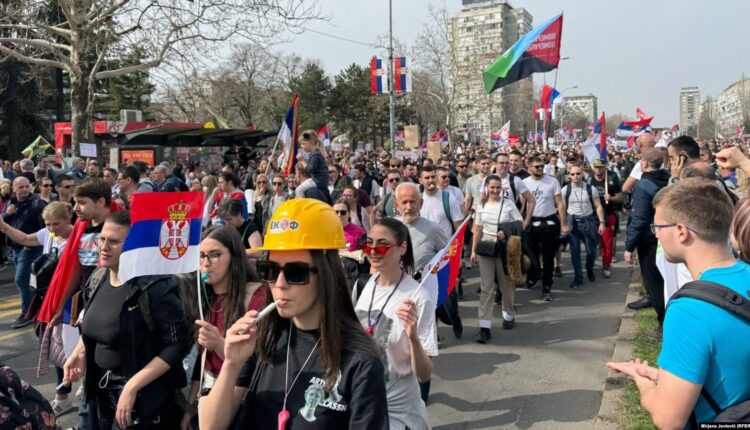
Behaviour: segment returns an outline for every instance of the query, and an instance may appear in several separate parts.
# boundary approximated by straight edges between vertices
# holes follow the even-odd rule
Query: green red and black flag
[[[497,89],[525,78],[534,73],[551,71],[557,68],[560,58],[560,52],[563,17],[561,13],[533,29],[527,33],[515,43],[492,64],[483,70],[483,79],[486,92],[490,93]]]

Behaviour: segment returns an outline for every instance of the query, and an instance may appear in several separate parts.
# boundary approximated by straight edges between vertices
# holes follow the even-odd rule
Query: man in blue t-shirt
[[[703,387],[723,410],[750,398],[750,341],[750,323],[724,309],[700,300],[685,297],[670,300],[663,326],[663,342],[657,369],[640,360],[624,363],[607,363],[610,368],[625,373],[637,384],[641,397],[641,403],[659,428],[684,428],[689,422],[693,413],[698,423],[715,421],[716,414],[701,393]],[[685,263],[693,279],[710,281],[721,284],[750,299],[747,281],[750,277],[750,265],[735,259],[727,246],[733,213],[732,205],[725,192],[717,187],[714,181],[692,178],[661,190],[654,198],[655,213],[652,228],[664,251],[667,260],[672,263]]]

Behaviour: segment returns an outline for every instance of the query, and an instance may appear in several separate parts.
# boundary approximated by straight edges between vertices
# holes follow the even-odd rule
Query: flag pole
[[[439,253],[438,263],[442,259],[445,254],[450,247],[450,246],[456,239],[458,235],[470,219],[474,217],[471,215],[466,217],[463,222],[455,232],[448,242],[448,245],[441,250]],[[433,267],[430,267],[429,273],[423,273],[418,288],[423,287],[425,282],[431,274]]]
[[[395,102],[394,79],[393,33],[392,4],[392,0],[389,0],[389,64],[387,70],[388,70],[389,92],[389,136],[391,144],[391,148],[392,156],[395,157],[395,144],[394,140],[395,130]]]

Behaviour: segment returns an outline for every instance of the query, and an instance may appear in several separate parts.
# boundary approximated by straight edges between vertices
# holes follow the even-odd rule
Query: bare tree
[[[8,57],[32,64],[63,69],[69,74],[71,90],[72,141],[75,146],[86,137],[91,137],[94,108],[94,85],[96,80],[114,77],[157,66],[166,61],[191,59],[211,51],[214,44],[236,38],[260,42],[275,38],[284,28],[297,28],[309,20],[320,18],[316,3],[303,0],[203,0],[194,2],[182,0],[57,0],[57,5],[64,16],[59,22],[53,23],[46,19],[49,0],[23,0],[0,3],[0,61]],[[136,46],[147,53],[141,64],[106,70],[112,59],[122,58]]]

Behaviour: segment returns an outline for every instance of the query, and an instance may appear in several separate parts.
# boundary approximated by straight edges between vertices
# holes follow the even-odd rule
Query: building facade
[[[728,137],[736,135],[737,126],[745,125],[750,115],[750,79],[741,79],[731,85],[718,96],[713,107],[714,118],[716,126],[717,132],[723,136]]]
[[[463,10],[449,21],[449,35],[451,74],[455,90],[453,120],[453,128],[464,128],[480,136],[488,137],[490,133],[496,131],[507,121],[511,121],[511,132],[520,134],[533,128],[533,81],[530,77],[487,94],[482,79],[482,70],[494,61],[524,34],[532,29],[532,17],[525,9],[512,7],[506,0],[463,0]]]
[[[687,133],[692,129],[694,130],[697,126],[700,112],[700,93],[697,87],[683,87],[681,91],[679,99],[680,113],[680,120],[679,125],[681,130]]]
[[[595,122],[598,117],[598,104],[597,97],[592,94],[579,96],[565,96],[562,106],[562,110],[561,119],[563,123],[571,121],[574,118],[585,118],[587,123]]]

